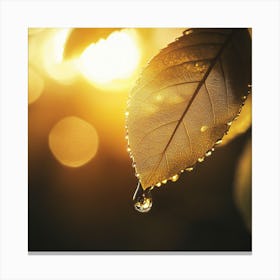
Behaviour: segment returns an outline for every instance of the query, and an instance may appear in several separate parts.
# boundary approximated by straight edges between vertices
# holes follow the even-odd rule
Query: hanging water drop
[[[152,207],[152,197],[151,192],[152,188],[149,188],[145,190],[144,191],[141,185],[140,181],[139,181],[135,192],[133,196],[134,207],[137,211],[142,213],[146,213],[150,211]]]

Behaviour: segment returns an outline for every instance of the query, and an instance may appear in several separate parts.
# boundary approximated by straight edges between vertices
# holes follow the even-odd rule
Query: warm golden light
[[[30,35],[29,40],[29,62],[37,68],[41,70],[43,74],[60,83],[64,84],[68,84],[72,83],[79,74],[77,67],[77,59],[64,60],[64,57],[63,57],[65,45],[72,30],[73,29],[68,28],[60,29],[54,29],[50,28],[40,29],[33,28],[28,30]]]
[[[82,119],[74,116],[70,116],[63,119],[58,122],[52,129],[49,135],[49,145],[50,149],[57,160],[62,164],[71,167],[79,167],[85,164],[91,160],[96,154],[98,147],[98,136],[96,131],[94,127],[90,124]]]
[[[236,119],[238,120],[233,121],[228,133],[228,134],[223,137],[223,143],[221,144],[225,145],[239,135],[240,135],[246,132],[250,127],[252,123],[252,96],[250,93],[241,111],[240,116]]]
[[[140,62],[140,50],[137,44],[136,32],[130,28],[129,30],[125,30],[113,32],[106,40],[102,39],[86,48],[80,58],[80,70],[86,78],[97,86],[114,88],[113,82],[119,80],[124,80],[130,78]]]
[[[70,34],[71,30],[69,27],[64,29],[58,29],[52,30],[47,37],[44,45],[43,52],[43,65],[48,75],[53,79],[66,84],[71,83],[77,75],[77,67],[75,59],[69,60],[64,61],[63,58],[64,48],[67,40]]]
[[[34,103],[40,96],[44,88],[44,81],[40,74],[30,65],[29,64],[28,75],[28,104]]]

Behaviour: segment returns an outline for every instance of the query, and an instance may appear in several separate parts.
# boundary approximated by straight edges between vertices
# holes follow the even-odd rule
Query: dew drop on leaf
[[[145,190],[144,191],[142,187],[140,181],[139,181],[135,192],[133,196],[134,207],[137,211],[142,213],[146,213],[150,211],[152,207],[152,197],[151,192],[152,188],[148,188]]]
[[[208,157],[212,154],[212,150],[210,150],[206,152],[205,156]]]
[[[215,143],[215,145],[218,145],[222,143],[222,139],[218,139]]]
[[[201,132],[205,132],[208,128],[208,126],[202,126],[200,129]]]
[[[204,161],[204,157],[200,157],[199,159],[198,157],[198,162],[203,162]]]
[[[171,180],[172,182],[176,182],[179,178],[179,175],[177,174],[173,176],[172,175]]]
[[[193,171],[194,168],[193,167],[189,167],[185,169],[187,170],[186,171],[190,172]]]

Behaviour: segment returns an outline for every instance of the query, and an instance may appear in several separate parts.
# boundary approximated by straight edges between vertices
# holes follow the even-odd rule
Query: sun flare
[[[140,50],[137,44],[136,32],[133,30],[123,30],[114,32],[106,39],[102,39],[97,42],[92,44],[86,48],[80,57],[80,71],[90,82],[98,86],[106,87],[118,80],[126,80],[132,76],[140,61]]]

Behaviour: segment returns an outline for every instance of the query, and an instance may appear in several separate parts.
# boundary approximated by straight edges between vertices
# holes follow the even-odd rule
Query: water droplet
[[[145,190],[144,191],[139,181],[135,192],[133,196],[134,207],[137,211],[142,213],[146,213],[150,211],[152,207],[152,197],[151,192],[152,188],[149,188]]]
[[[126,135],[125,138],[125,140],[128,140],[128,135]]]
[[[159,183],[156,184],[157,187],[160,187],[161,185],[160,181]]]
[[[204,161],[204,157],[200,157],[202,158],[198,158],[198,162],[203,162]]]
[[[175,182],[178,180],[179,176],[177,173],[176,175],[172,176],[171,179],[174,183]]]
[[[162,181],[162,184],[166,184],[167,183],[167,179],[166,179]]]
[[[213,152],[216,150],[213,148],[210,150]]]
[[[140,178],[140,174],[139,173],[135,173],[136,178],[140,179],[138,178]]]
[[[190,172],[195,168],[191,167],[189,167],[185,169],[186,171]]]
[[[200,129],[201,132],[205,132],[208,128],[208,126],[204,125],[206,126],[202,126]]]
[[[179,171],[182,173],[185,171],[183,169]]]
[[[132,164],[133,169],[134,168],[136,167],[136,163],[134,161]]]
[[[194,32],[192,31],[194,30],[186,30],[182,33],[185,35],[188,35]]]
[[[218,145],[222,143],[222,139],[218,139],[215,143],[217,145]]]
[[[207,157],[209,157],[212,153],[212,151],[210,150],[206,152],[205,155]]]
[[[247,98],[247,96],[242,96],[241,99],[243,101],[245,101]]]
[[[127,152],[131,152],[131,148],[129,147],[127,147]]]
[[[129,116],[129,112],[127,110],[125,113],[126,118],[127,117]]]
[[[251,88],[253,86],[250,84],[248,84],[248,88]]]
[[[232,121],[231,121],[226,124],[229,126],[233,125],[232,124]]]

